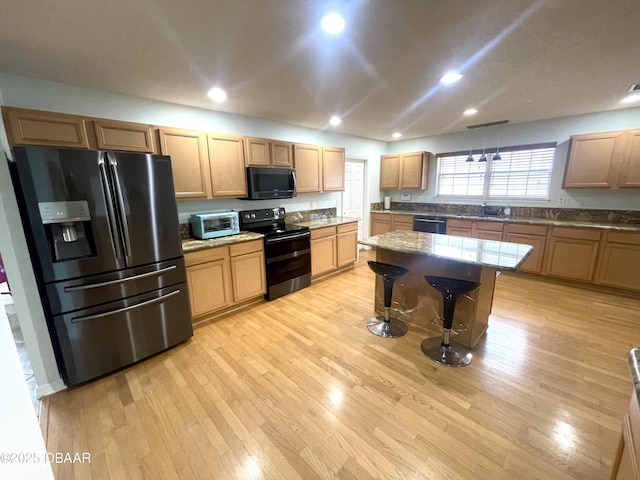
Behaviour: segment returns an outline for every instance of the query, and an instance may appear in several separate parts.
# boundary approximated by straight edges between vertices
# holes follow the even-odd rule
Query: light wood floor
[[[505,275],[498,277],[494,307],[487,335],[475,350],[472,365],[458,370],[437,366],[422,355],[419,345],[426,333],[414,329],[401,339],[383,339],[370,334],[364,324],[372,309],[374,277],[362,259],[358,267],[270,303],[262,303],[197,329],[194,338],[187,343],[105,379],[49,398],[47,448],[51,452],[91,452],[91,464],[53,465],[57,479],[312,479],[317,478],[450,479],[608,479],[618,441],[622,417],[628,406],[632,389],[626,352],[640,343],[640,301]]]

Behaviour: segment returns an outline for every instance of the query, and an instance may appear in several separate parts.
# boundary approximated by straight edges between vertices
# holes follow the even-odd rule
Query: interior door
[[[345,164],[345,188],[343,196],[343,216],[357,218],[361,220],[358,224],[358,239],[362,239],[362,232],[364,221],[364,161],[348,160]]]
[[[179,230],[178,218],[171,167],[170,157],[158,155],[108,152],[108,156],[115,186],[118,208],[122,215],[123,237],[128,267],[143,265],[181,257],[182,251]]]

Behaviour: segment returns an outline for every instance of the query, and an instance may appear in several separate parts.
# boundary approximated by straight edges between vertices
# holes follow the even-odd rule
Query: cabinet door
[[[271,141],[270,145],[271,151],[271,161],[273,166],[280,167],[293,168],[293,144],[288,142],[276,141]]]
[[[294,157],[297,180],[297,192],[300,193],[322,192],[322,146],[310,145],[294,144]]]
[[[162,154],[171,156],[172,169],[176,198],[211,198],[211,180],[209,170],[209,164],[206,135],[200,132],[179,129],[159,128],[160,150]]]
[[[373,236],[382,234],[387,233],[391,231],[391,214],[373,213],[371,215],[371,235]]]
[[[315,276],[330,272],[337,268],[336,241],[336,235],[317,239],[311,241],[311,246],[312,276]]]
[[[88,149],[89,145],[85,120],[78,116],[3,107],[2,111],[9,139],[10,145],[28,145],[81,148]]]
[[[552,228],[547,242],[546,269],[547,274],[565,278],[589,282],[593,279],[599,243],[600,232],[598,231],[563,228]]]
[[[391,215],[392,223],[391,227],[393,231],[413,231],[413,216],[401,215]]]
[[[623,163],[622,163],[619,182],[619,187],[640,187],[640,130],[634,130],[626,133],[627,137],[627,145]]]
[[[232,301],[230,284],[229,259],[225,258],[201,264],[187,267],[187,281],[189,289],[191,308],[193,317],[198,317],[224,308],[231,305]]]
[[[400,162],[400,189],[427,189],[427,177],[428,173],[427,154],[423,152],[415,152],[402,154]]]
[[[265,292],[265,261],[263,251],[259,251],[242,255],[235,257],[231,257],[232,284],[234,301],[237,303],[256,297],[263,295]]]
[[[213,197],[243,197],[247,195],[246,171],[245,164],[243,142],[243,138],[239,136],[218,134],[208,134],[208,142],[209,162]]]
[[[337,147],[323,147],[323,154],[322,162],[323,168],[323,191],[344,191],[345,156],[345,149]]]
[[[357,259],[357,250],[358,252],[357,241],[358,234],[357,229],[357,222],[344,225],[339,225],[337,231],[337,266],[340,267],[346,266],[354,263]]]
[[[542,267],[544,248],[546,241],[546,237],[537,235],[533,235],[516,233],[505,233],[505,241],[514,243],[527,244],[533,246],[533,251],[518,270],[533,273],[539,273],[542,271]]]
[[[640,291],[640,234],[635,233],[615,232],[607,232],[606,235],[596,277],[596,283],[616,287]]]
[[[106,120],[93,120],[96,142],[98,149],[148,153],[154,153],[153,130],[151,125],[147,125],[134,123]]]
[[[483,230],[477,230],[472,234],[473,238],[496,241],[502,241],[502,232],[497,231]]]
[[[448,235],[466,237],[471,237],[472,233],[470,228],[466,228],[454,227],[447,226],[446,234]]]
[[[380,190],[399,189],[400,187],[399,177],[400,173],[400,154],[393,154],[391,155],[383,155],[380,159]]]
[[[610,188],[616,185],[614,165],[617,157],[620,153],[621,144],[618,140],[623,132],[611,132],[609,133],[573,136],[571,140],[571,146],[564,177],[563,188]]]
[[[249,137],[245,139],[246,155],[247,165],[252,166],[271,166],[270,153],[270,143],[268,139]]]

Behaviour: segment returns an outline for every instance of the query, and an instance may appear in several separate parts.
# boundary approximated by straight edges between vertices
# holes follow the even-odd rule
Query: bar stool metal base
[[[444,346],[441,337],[424,339],[421,344],[421,349],[425,356],[426,356],[433,361],[445,366],[454,367],[459,367],[468,365],[472,359],[472,353],[464,347],[456,345],[455,351],[451,346]]]
[[[367,323],[367,327],[372,334],[386,338],[395,338],[403,336],[407,333],[407,327],[405,323],[399,320],[391,319],[389,321],[385,321],[384,316],[379,316],[375,317],[371,317]]]

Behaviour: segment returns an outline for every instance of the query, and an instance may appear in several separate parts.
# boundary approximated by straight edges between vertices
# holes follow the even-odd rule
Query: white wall
[[[627,109],[531,122],[465,132],[394,142],[390,144],[389,151],[393,153],[426,150],[434,153],[470,150],[473,142],[473,149],[482,148],[485,134],[487,147],[496,147],[498,130],[500,145],[504,146],[551,142],[558,142],[557,146],[550,190],[550,200],[546,202],[522,202],[510,201],[509,205],[530,205],[548,207],[630,210],[638,210],[640,206],[640,189],[561,189],[571,135],[640,128],[640,107]],[[393,201],[400,201],[401,193],[411,193],[411,202],[436,203],[465,203],[470,204],[483,202],[460,199],[439,198],[435,196],[436,174],[436,162],[434,158],[430,164],[429,187],[426,191],[382,192],[391,196]],[[559,199],[566,199],[567,205],[560,205]],[[504,204],[499,201],[494,204]]]

